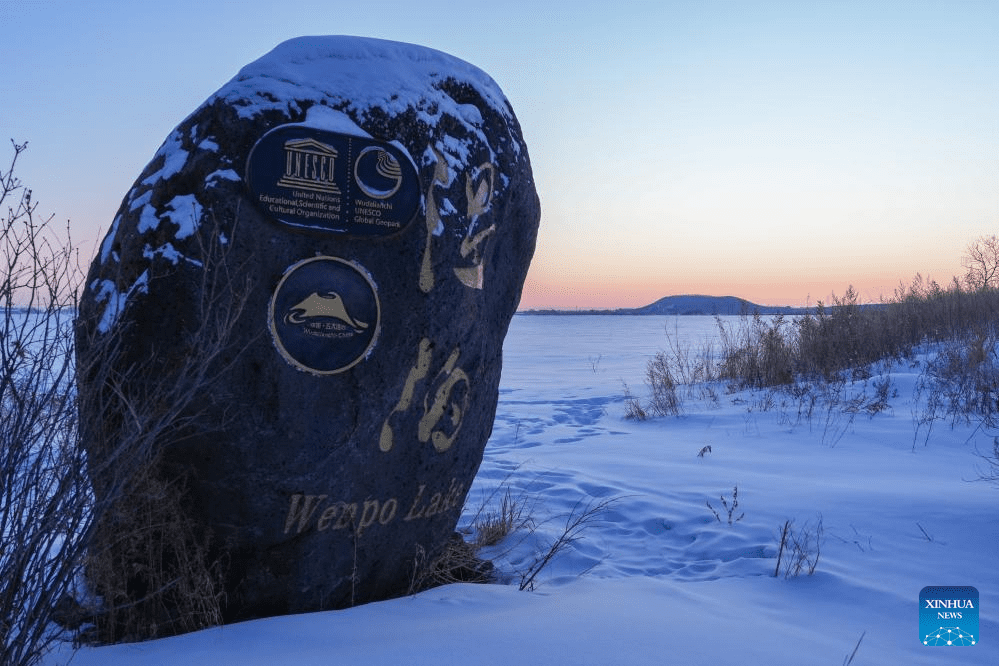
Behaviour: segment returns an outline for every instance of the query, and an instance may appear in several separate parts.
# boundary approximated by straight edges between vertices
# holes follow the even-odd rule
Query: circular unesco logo
[[[378,146],[368,146],[361,151],[354,164],[354,177],[357,184],[364,193],[373,199],[384,200],[395,194],[403,184],[403,172],[400,162],[393,155],[383,148]]]
[[[337,257],[320,256],[298,262],[287,269],[272,297],[269,310],[270,331],[276,348],[287,361],[296,368],[318,375],[336,374],[352,367],[362,360],[375,343],[379,325],[380,307],[375,286],[361,266]]]

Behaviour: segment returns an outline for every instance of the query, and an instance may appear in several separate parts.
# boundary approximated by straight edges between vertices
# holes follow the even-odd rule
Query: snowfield
[[[907,361],[845,388],[840,404],[889,375],[893,388],[888,409],[872,415],[815,405],[809,418],[798,401],[769,391],[731,393],[717,385],[715,397],[686,398],[683,416],[627,421],[623,383],[643,399],[646,361],[664,345],[664,326],[680,339],[696,341],[716,334],[711,317],[516,316],[506,341],[501,395],[494,430],[459,528],[467,530],[478,511],[495,509],[506,492],[523,503],[533,522],[484,552],[504,575],[504,584],[452,584],[412,596],[339,611],[258,620],[152,642],[73,650],[67,645],[45,661],[87,666],[409,664],[692,664],[841,665],[855,652],[852,664],[999,664],[999,487],[978,480],[996,433],[968,425],[937,421],[928,435],[914,424],[922,408],[914,393],[921,366]],[[980,594],[980,628],[971,647],[927,647],[919,634],[919,593],[927,585],[974,585]],[[821,535],[814,575],[774,576],[780,528],[790,519],[797,534]],[[576,540],[541,571],[528,591],[518,590],[525,572],[563,531],[567,519],[607,502]]]

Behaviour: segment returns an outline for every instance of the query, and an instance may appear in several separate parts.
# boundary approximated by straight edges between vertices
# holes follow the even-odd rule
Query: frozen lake
[[[646,361],[666,345],[665,330],[679,341],[695,344],[718,333],[714,317],[598,316],[515,316],[504,349],[504,367],[494,428],[458,527],[471,539],[477,514],[495,511],[504,495],[521,502],[529,521],[480,555],[493,561],[500,576],[498,585],[447,585],[412,596],[339,611],[257,620],[149,643],[81,650],[73,666],[162,666],[210,663],[246,666],[352,664],[593,664],[765,665],[844,664],[856,649],[852,664],[999,664],[999,576],[995,573],[999,533],[996,485],[976,480],[997,433],[973,424],[937,422],[927,438],[914,429],[926,401],[916,390],[927,356],[877,369],[868,380],[834,387],[815,387],[816,401],[773,390],[731,392],[719,386],[714,399],[686,399],[682,416],[628,421],[622,382],[644,400]],[[928,631],[920,623],[920,594],[925,586],[974,586],[980,594],[980,616],[942,620]],[[579,512],[606,502],[602,511],[520,592],[526,575]],[[781,527],[790,524],[814,563],[796,575],[777,571]],[[876,382],[890,383],[890,400],[883,410],[860,409]],[[935,646],[960,628],[961,647]],[[47,663],[70,656],[68,646]]]
[[[644,382],[646,364],[649,357],[666,347],[666,332],[682,344],[689,344],[693,347],[706,340],[718,342],[718,327],[714,316],[553,315],[518,315],[513,318],[504,346],[504,368],[500,388],[528,387],[553,388],[567,383],[589,385],[607,380],[623,380],[634,389]],[[719,318],[728,326],[739,325],[740,316],[726,316]]]

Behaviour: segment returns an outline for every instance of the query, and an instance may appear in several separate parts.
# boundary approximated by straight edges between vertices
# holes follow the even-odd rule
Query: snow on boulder
[[[177,499],[210,563],[224,563],[223,617],[228,620],[342,607],[407,593],[416,563],[430,561],[448,545],[492,427],[498,395],[503,338],[517,305],[536,239],[540,210],[526,147],[511,106],[492,78],[464,61],[428,48],[365,38],[333,36],[291,39],[244,68],[173,131],[128,192],[90,270],[78,321],[83,427],[97,495],[110,496],[126,468],[112,452],[120,443],[153,433],[157,479],[182,491]],[[123,511],[111,510],[98,549],[125,548],[108,535],[128,528]],[[128,580],[123,604],[156,581]],[[126,493],[116,506],[136,504]]]

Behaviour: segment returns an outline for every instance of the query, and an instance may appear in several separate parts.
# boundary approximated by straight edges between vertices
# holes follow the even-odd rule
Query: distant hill
[[[734,315],[758,313],[762,315],[788,314],[786,315],[804,314],[810,309],[785,306],[767,306],[759,305],[738,297],[728,296],[678,295],[665,297],[643,307],[595,310],[559,310],[553,309],[524,311],[520,314],[537,315],[717,315]]]
[[[806,313],[806,308],[793,308],[789,306],[765,306],[756,304],[741,298],[730,296],[719,297],[696,295],[678,295],[665,297],[649,305],[639,308],[632,309],[628,314],[673,315],[734,315],[758,313],[762,315],[791,314],[802,314]]]

